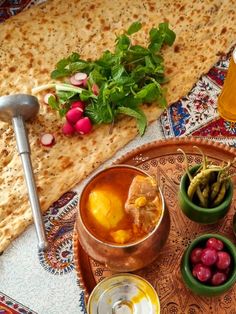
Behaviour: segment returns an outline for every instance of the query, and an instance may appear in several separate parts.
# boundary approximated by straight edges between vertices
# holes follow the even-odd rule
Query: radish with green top
[[[78,107],[70,109],[67,113],[66,116],[67,121],[71,124],[75,124],[82,116],[83,114],[83,110],[80,108]]]
[[[62,131],[64,135],[69,136],[74,134],[75,130],[74,126],[69,123],[70,122],[65,122],[65,123],[62,127]]]
[[[81,111],[84,111],[85,105],[85,103],[81,101],[74,101],[71,105],[71,109],[74,108],[80,108]]]
[[[75,128],[78,133],[83,135],[89,133],[92,129],[92,124],[89,118],[87,117],[85,117],[80,119],[76,122],[75,127]]]

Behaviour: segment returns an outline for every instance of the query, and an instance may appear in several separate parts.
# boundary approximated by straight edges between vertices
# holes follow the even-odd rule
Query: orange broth
[[[122,202],[123,209],[127,198],[130,185],[133,179],[137,175],[141,175],[146,176],[142,172],[131,168],[120,167],[116,168],[113,168],[103,172],[96,176],[87,186],[84,190],[81,199],[81,208],[80,210],[82,219],[88,230],[97,238],[103,241],[108,242],[113,244],[117,244],[109,233],[122,229],[125,230],[132,230],[132,237],[125,243],[132,243],[145,236],[145,232],[134,227],[133,220],[130,214],[126,213],[119,223],[117,224],[115,228],[110,229],[106,229],[96,221],[88,209],[88,205],[89,193],[96,188],[100,188],[104,186],[109,186],[109,189],[118,195]]]

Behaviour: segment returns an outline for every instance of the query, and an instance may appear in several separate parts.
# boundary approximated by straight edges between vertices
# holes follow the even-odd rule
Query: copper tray
[[[165,314],[189,313],[187,314],[212,313],[225,313],[236,314],[236,288],[232,289],[225,294],[218,297],[210,298],[196,296],[189,291],[183,284],[180,273],[180,259],[185,249],[196,236],[203,233],[215,232],[223,234],[235,242],[232,226],[233,215],[235,211],[236,197],[235,193],[231,208],[228,214],[220,223],[212,225],[200,225],[191,221],[183,215],[178,206],[177,196],[178,188],[181,176],[184,172],[185,166],[182,154],[177,153],[177,148],[182,148],[187,153],[190,164],[199,163],[202,161],[201,155],[192,147],[195,145],[199,146],[209,158],[218,164],[223,160],[232,160],[236,155],[236,150],[225,145],[205,140],[193,138],[178,138],[167,140],[159,141],[144,145],[128,153],[114,163],[123,163],[137,166],[151,174],[156,173],[162,190],[171,216],[171,228],[169,238],[158,259],[148,267],[135,273],[142,276],[152,284],[157,291],[161,302],[161,312]],[[74,260],[77,273],[80,280],[80,285],[84,291],[86,300],[97,283],[112,273],[102,265],[87,256],[79,244],[77,232],[74,231],[73,239],[74,253]],[[235,166],[232,172],[236,172]]]

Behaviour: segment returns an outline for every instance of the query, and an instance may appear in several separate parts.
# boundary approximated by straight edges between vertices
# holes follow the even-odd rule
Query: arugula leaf
[[[142,24],[138,21],[137,21],[133,23],[132,23],[128,29],[127,32],[128,35],[131,35],[137,32],[142,28]]]

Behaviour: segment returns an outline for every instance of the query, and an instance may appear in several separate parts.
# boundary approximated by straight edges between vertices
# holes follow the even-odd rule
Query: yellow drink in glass
[[[236,50],[235,48],[231,58],[228,70],[224,83],[221,93],[218,99],[218,111],[220,116],[224,119],[229,121],[236,122]]]

